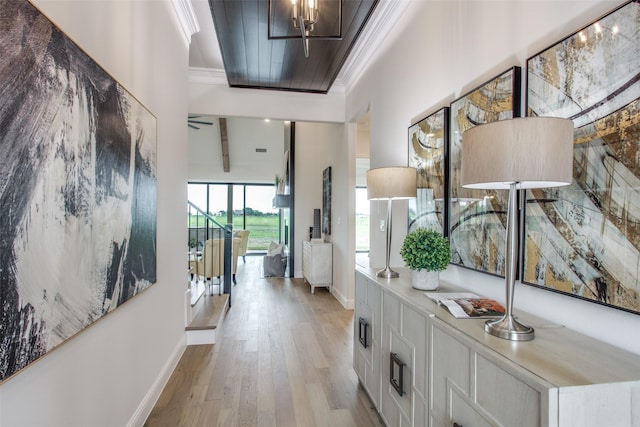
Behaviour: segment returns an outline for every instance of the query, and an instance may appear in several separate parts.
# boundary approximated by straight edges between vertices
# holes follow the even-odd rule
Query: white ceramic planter
[[[430,271],[423,269],[419,270],[411,270],[411,279],[412,287],[416,289],[423,290],[436,290],[439,286],[439,271]]]

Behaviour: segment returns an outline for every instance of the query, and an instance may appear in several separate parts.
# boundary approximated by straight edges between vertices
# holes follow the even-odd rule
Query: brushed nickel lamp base
[[[377,272],[376,275],[377,277],[389,279],[399,277],[399,273],[396,272],[389,267],[387,266],[386,268]]]
[[[489,320],[485,323],[484,330],[489,334],[504,339],[514,341],[529,341],[534,339],[535,335],[533,328],[520,323],[512,316],[506,316],[506,315],[500,319],[494,320]]]
[[[398,278],[400,274],[390,269],[390,255],[392,231],[392,200],[397,199],[407,199],[416,197],[416,169],[409,167],[382,167],[368,170],[366,174],[367,184],[367,198],[370,200],[387,200],[386,233],[386,261],[385,268],[377,272],[375,276],[388,279]]]
[[[396,272],[390,268],[390,253],[392,230],[392,199],[388,199],[387,208],[387,212],[386,239],[386,264],[385,268],[377,272],[376,276],[379,277],[388,279],[395,278],[399,277],[399,273]]]
[[[506,249],[507,253],[505,278],[506,282],[506,313],[501,319],[493,319],[486,322],[484,328],[485,332],[503,339],[515,341],[529,341],[534,339],[534,329],[519,322],[512,316],[513,304],[513,299],[515,284],[517,237],[518,233],[517,214],[517,194],[516,183],[511,183],[509,189],[508,208],[507,212]]]
[[[506,260],[505,265],[506,307],[505,314],[501,319],[486,321],[484,328],[485,332],[500,338],[513,341],[528,341],[534,339],[534,329],[520,323],[512,315],[518,241],[517,191],[538,188],[558,187],[568,185],[572,182],[573,146],[573,124],[571,120],[552,117],[527,117],[499,121],[473,127],[464,132],[461,153],[461,183],[464,188],[491,190],[509,190],[506,231]]]

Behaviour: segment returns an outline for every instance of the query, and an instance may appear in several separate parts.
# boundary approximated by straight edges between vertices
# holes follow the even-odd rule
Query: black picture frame
[[[460,183],[462,134],[469,128],[478,125],[520,116],[521,96],[521,67],[514,66],[489,80],[450,103],[450,133],[448,154],[449,158],[449,181],[448,224],[452,258],[450,263],[493,275],[504,277],[506,253],[506,229],[507,191],[473,190],[461,188]]]
[[[554,116],[572,119],[574,126],[574,162],[573,181],[570,186],[552,189],[528,190],[525,199],[521,277],[523,283],[635,313],[640,315],[640,283],[638,272],[640,256],[640,42],[640,3],[632,0],[527,59],[527,115],[532,116]]]
[[[409,214],[408,231],[412,232],[418,228],[424,228],[440,232],[444,235],[448,235],[448,205],[447,201],[449,197],[448,176],[449,107],[443,107],[408,127],[408,166],[416,168],[417,176],[417,194],[415,199],[409,199]]]

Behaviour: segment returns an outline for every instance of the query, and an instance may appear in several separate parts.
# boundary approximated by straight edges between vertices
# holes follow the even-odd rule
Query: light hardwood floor
[[[233,287],[232,307],[227,314],[215,345],[205,345],[188,347],[144,426],[299,426],[303,427],[382,426],[369,398],[359,385],[352,367],[353,335],[353,311],[344,309],[326,289],[320,287],[312,295],[309,286],[300,279],[261,278],[260,257],[248,257],[245,265],[240,261],[238,266],[237,285]]]

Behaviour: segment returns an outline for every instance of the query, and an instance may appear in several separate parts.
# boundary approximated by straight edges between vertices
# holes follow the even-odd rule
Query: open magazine
[[[437,303],[446,307],[451,314],[457,318],[491,318],[502,317],[505,313],[505,307],[501,304],[493,299],[483,298],[471,293],[449,293],[425,292],[425,295]]]

